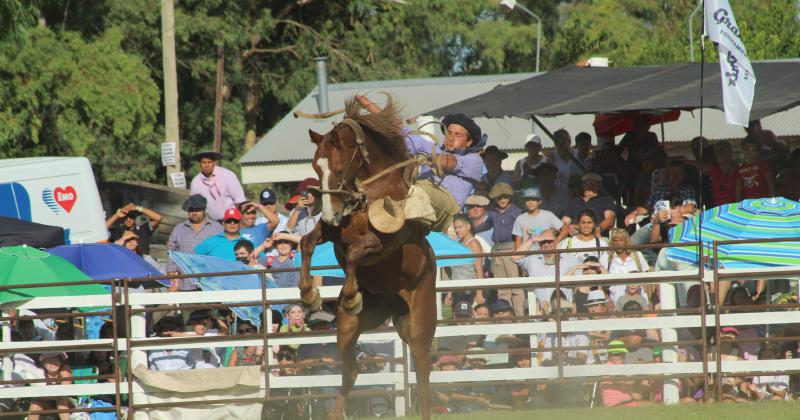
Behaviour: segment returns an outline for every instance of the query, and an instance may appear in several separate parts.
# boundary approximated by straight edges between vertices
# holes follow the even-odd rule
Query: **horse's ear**
[[[318,144],[323,140],[323,136],[310,129],[309,130],[309,135],[311,140],[313,144]]]

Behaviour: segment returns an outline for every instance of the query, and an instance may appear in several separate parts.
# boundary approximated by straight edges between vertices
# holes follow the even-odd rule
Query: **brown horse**
[[[342,418],[347,396],[357,378],[356,343],[361,332],[379,327],[390,317],[400,337],[410,346],[416,371],[419,412],[425,419],[429,419],[430,405],[429,377],[431,366],[430,351],[436,325],[435,282],[435,263],[433,253],[425,237],[427,229],[412,221],[407,221],[401,230],[392,234],[384,234],[371,227],[366,209],[368,204],[380,198],[404,199],[409,189],[403,168],[391,169],[365,186],[361,182],[408,158],[399,116],[390,96],[387,106],[380,112],[362,115],[360,106],[353,98],[347,102],[344,121],[324,135],[309,131],[312,142],[317,146],[313,166],[321,182],[318,199],[322,202],[322,220],[301,240],[302,262],[300,286],[303,302],[314,307],[320,305],[319,292],[313,285],[310,274],[311,256],[317,244],[332,240],[338,262],[345,269],[346,279],[340,294],[337,312],[337,342],[343,364],[341,389],[329,419]]]

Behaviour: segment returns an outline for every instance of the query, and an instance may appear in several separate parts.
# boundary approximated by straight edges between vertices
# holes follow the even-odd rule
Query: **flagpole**
[[[703,261],[704,249],[702,239],[702,229],[704,210],[703,183],[703,173],[702,168],[703,162],[703,153],[704,149],[702,140],[703,136],[703,125],[704,95],[704,75],[705,53],[705,5],[705,0],[702,0],[703,16],[701,27],[701,52],[700,75],[700,98],[699,135],[701,139],[700,144],[699,157],[701,168],[699,172],[698,193],[698,207],[700,210],[698,225],[698,265],[701,277],[703,273],[704,266]]]

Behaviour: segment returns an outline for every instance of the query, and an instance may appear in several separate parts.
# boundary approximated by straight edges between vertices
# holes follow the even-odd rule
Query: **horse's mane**
[[[345,117],[357,122],[366,130],[376,135],[375,143],[385,151],[394,159],[399,160],[405,160],[408,156],[408,151],[404,141],[405,136],[402,129],[402,118],[400,115],[400,109],[395,104],[392,96],[387,93],[387,105],[378,113],[362,113],[363,106],[353,97],[346,101],[345,110]]]

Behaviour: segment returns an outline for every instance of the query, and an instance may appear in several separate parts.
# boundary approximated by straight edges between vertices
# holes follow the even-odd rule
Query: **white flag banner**
[[[705,0],[704,16],[706,33],[711,40],[718,44],[721,78],[725,115],[727,123],[747,127],[753,100],[756,80],[746,49],[740,38],[740,33],[728,0]]]

